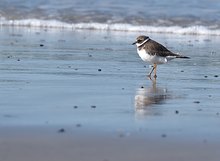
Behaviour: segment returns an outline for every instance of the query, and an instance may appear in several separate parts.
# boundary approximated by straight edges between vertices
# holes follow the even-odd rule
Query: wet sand
[[[157,134],[153,136],[146,133],[142,134],[141,132],[131,133],[130,135],[122,134],[114,134],[104,133],[107,135],[98,132],[94,133],[75,128],[65,127],[66,132],[62,133],[56,132],[56,128],[46,127],[41,128],[37,127],[28,127],[23,128],[15,128],[12,130],[4,130],[3,134],[7,133],[7,136],[1,134],[1,144],[0,148],[1,160],[14,160],[18,161],[27,160],[31,160],[35,161],[40,160],[52,160],[54,161],[65,160],[69,161],[73,160],[92,161],[101,160],[99,161],[122,160],[130,161],[137,160],[139,161],[144,160],[187,160],[212,160],[217,161],[219,158],[219,141],[203,141],[187,139],[176,139],[171,136],[160,136]]]
[[[148,33],[150,37],[162,43],[170,49],[191,57],[189,60],[174,60],[168,64],[158,66],[158,77],[156,81],[148,80],[146,75],[150,69],[149,65],[141,61],[136,52],[136,48],[130,45],[138,35],[144,33],[111,32],[82,30],[76,31],[56,29],[19,28],[1,27],[0,32],[0,112],[0,160],[8,161],[31,160],[79,160],[83,161],[142,160],[181,160],[194,161],[219,160],[220,140],[220,131],[219,127],[220,115],[220,62],[220,56],[218,46],[220,37],[216,36],[178,35]]]

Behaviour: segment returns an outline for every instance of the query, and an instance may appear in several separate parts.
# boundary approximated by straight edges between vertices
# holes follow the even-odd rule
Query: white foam
[[[93,23],[75,23],[77,24],[71,23],[67,23],[56,20],[43,20],[35,19],[15,20],[7,20],[1,17],[0,21],[0,25],[3,26],[20,26],[33,27],[54,28],[78,29],[101,30],[117,31],[134,32],[141,31],[145,32],[164,33],[185,34],[207,35],[220,35],[220,29],[209,29],[208,27],[202,26],[180,27],[182,26],[149,26],[145,25],[141,26],[128,24],[119,24],[121,23],[113,24]]]

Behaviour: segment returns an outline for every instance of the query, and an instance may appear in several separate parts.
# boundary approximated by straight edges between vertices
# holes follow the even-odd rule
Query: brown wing
[[[147,52],[151,55],[157,55],[162,57],[171,56],[180,56],[177,54],[175,54],[168,50],[167,48],[155,41],[150,39],[151,40],[147,41],[145,45],[143,46]]]

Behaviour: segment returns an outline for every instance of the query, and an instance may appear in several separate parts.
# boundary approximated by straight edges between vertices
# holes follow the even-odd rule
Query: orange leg
[[[151,77],[151,75],[154,69],[154,67],[153,67],[149,74],[147,75],[150,79]]]
[[[156,76],[156,72],[157,64],[154,64],[152,69],[148,75],[149,78],[151,78],[151,75],[154,70],[154,78],[158,77]]]
[[[157,66],[157,64],[154,64],[154,78],[157,78],[156,72]]]

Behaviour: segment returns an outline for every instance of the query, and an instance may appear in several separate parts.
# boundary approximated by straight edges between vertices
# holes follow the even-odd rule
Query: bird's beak
[[[134,43],[131,44],[134,45],[138,42],[136,40]]]

